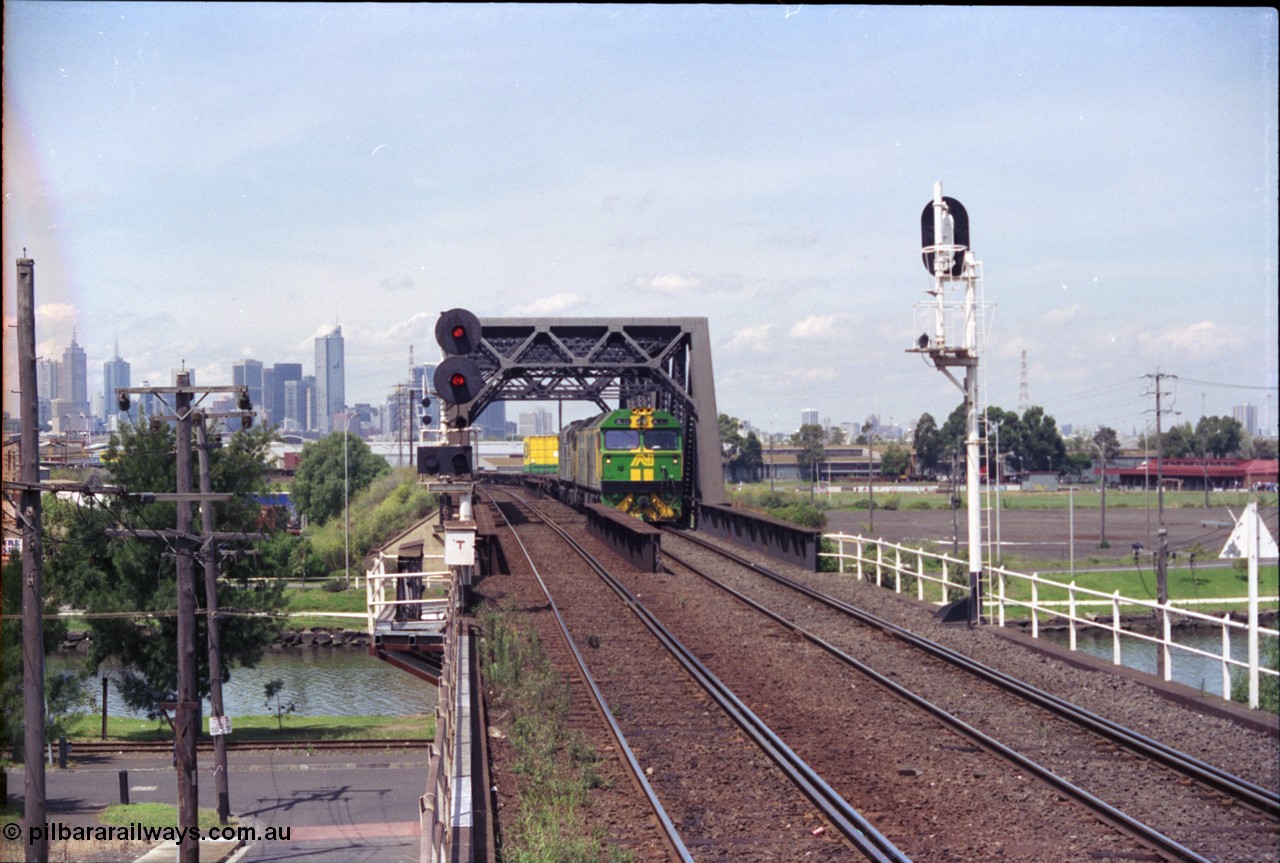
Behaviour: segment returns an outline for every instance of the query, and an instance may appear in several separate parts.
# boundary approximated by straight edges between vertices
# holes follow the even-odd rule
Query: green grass
[[[1168,570],[1168,594],[1171,600],[1245,598],[1248,594],[1247,574],[1234,567],[1196,568],[1176,567]],[[1117,591],[1125,598],[1156,601],[1156,576],[1150,565],[1146,564],[1140,569],[1133,567],[1122,569],[1077,571],[1074,576],[1060,571],[1046,574],[1045,578],[1065,584],[1075,581],[1076,586],[1110,595]],[[1280,569],[1275,564],[1259,567],[1259,587],[1260,607],[1264,610],[1274,610],[1280,607]],[[1006,596],[1027,602],[1031,596],[1031,583],[1023,578],[1006,582]],[[1216,605],[1190,605],[1185,607],[1196,612],[1219,614],[1225,611],[1244,611],[1244,602]],[[1037,594],[1041,601],[1062,601],[1068,598],[1067,589],[1040,585]],[[1100,597],[1076,595],[1078,600],[1098,600]],[[1137,611],[1140,607],[1122,605],[1122,611]],[[1107,609],[1100,606],[1090,606],[1094,609]]]
[[[301,612],[348,612],[365,613],[367,609],[367,598],[364,588],[346,590],[339,592],[332,592],[317,588],[309,589],[290,588],[285,590],[285,610],[290,613]]]
[[[589,791],[602,783],[595,766],[599,758],[589,744],[567,729],[569,691],[543,653],[536,632],[526,627],[519,612],[509,608],[500,610],[489,607],[480,615],[485,634],[482,649],[484,685],[494,693],[489,727],[500,729],[515,750],[514,779],[518,784],[520,796],[519,812],[504,813],[503,859],[515,863],[626,863],[632,859],[631,853],[606,845],[604,832],[589,830],[585,810],[590,807]]]
[[[136,824],[148,829],[178,827],[178,810],[175,805],[159,803],[140,803],[138,804],[113,804],[106,807],[99,816],[100,822],[106,825],[119,826],[123,827]],[[216,809],[202,807],[197,810],[197,825],[203,833],[219,825],[219,818]]]
[[[281,741],[318,739],[340,740],[433,739],[435,731],[435,715],[389,716],[284,716],[282,731],[278,728],[276,715],[234,716],[232,739]],[[107,734],[109,740],[136,742],[173,739],[167,722],[109,716]],[[94,741],[101,739],[101,714],[77,714],[69,719],[67,736],[69,740]]]
[[[1084,484],[1078,487],[1073,496],[1070,492],[1002,491],[1000,495],[1001,510],[1066,510],[1073,506],[1077,509],[1101,509],[1101,497],[1095,485]],[[950,494],[908,491],[894,492],[878,482],[875,497],[877,509],[950,509]],[[1276,506],[1276,495],[1245,492],[1210,492],[1208,506],[1242,508],[1251,500],[1258,500],[1260,506]],[[866,492],[838,492],[829,495],[819,489],[814,496],[815,501],[822,502],[831,510],[865,510],[869,504]],[[1122,491],[1108,488],[1106,508],[1142,508],[1155,505],[1156,492],[1139,490]],[[1205,506],[1204,491],[1165,491],[1164,506],[1175,508],[1200,508]],[[759,495],[769,493],[769,483],[744,485],[741,493],[735,485],[725,487],[730,499],[742,493]],[[785,486],[778,485],[775,491],[797,493],[807,498],[810,492],[808,484],[789,483]],[[962,508],[967,499],[961,494]],[[987,495],[984,488],[983,499],[985,505]],[[990,497],[994,506],[994,491]],[[855,483],[845,482],[846,487]]]

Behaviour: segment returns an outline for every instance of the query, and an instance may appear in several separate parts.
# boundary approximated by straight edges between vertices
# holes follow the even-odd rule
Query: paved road
[[[418,801],[426,779],[426,749],[307,754],[296,752],[230,752],[229,759],[231,810],[241,824],[256,826],[261,837],[269,827],[288,832],[288,839],[255,842],[233,858],[248,861],[348,861],[352,863],[395,863],[418,860]],[[46,780],[48,820],[72,826],[95,826],[102,807],[119,802],[119,770],[127,770],[131,802],[176,802],[177,781],[171,762],[166,756],[140,755],[73,759],[68,769],[47,768]],[[201,807],[216,805],[211,760],[202,753],[199,780]],[[9,770],[9,795],[21,805],[23,782],[21,770]]]

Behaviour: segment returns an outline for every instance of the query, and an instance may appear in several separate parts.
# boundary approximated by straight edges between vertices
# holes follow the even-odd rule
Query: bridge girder
[[[483,373],[484,382],[472,402],[450,408],[452,418],[470,424],[489,403],[502,401],[584,400],[608,410],[606,399],[614,399],[622,408],[641,405],[667,410],[680,419],[686,431],[686,464],[690,458],[698,468],[687,481],[689,497],[713,503],[724,503],[723,478],[708,323],[707,318],[483,318],[481,340],[468,355]]]

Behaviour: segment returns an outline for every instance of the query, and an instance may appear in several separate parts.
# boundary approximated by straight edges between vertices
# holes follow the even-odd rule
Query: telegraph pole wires
[[[202,539],[193,533],[192,501],[209,502],[224,495],[192,492],[192,439],[197,393],[238,392],[243,427],[253,422],[247,388],[242,386],[192,387],[188,370],[177,372],[174,387],[117,388],[118,406],[122,412],[128,411],[130,393],[148,393],[160,397],[170,393],[174,398],[172,419],[176,421],[176,493],[172,498],[177,506],[176,527],[172,539],[176,553],[177,623],[177,702],[167,705],[175,710],[175,765],[178,788],[178,827],[183,828],[182,839],[178,847],[180,863],[199,863],[198,820],[198,782],[196,748],[198,733],[199,698],[196,657],[195,544]],[[165,538],[163,531],[135,531],[133,535]],[[218,536],[209,530],[203,540],[211,544]],[[213,600],[216,604],[216,569]]]
[[[29,863],[48,860],[48,841],[45,833],[46,793],[44,753],[45,710],[42,562],[38,418],[34,286],[34,260],[24,257],[17,261],[17,305],[20,403],[20,452],[22,460],[20,507],[22,526],[22,607],[24,714],[24,831],[27,838],[25,860]]]
[[[1144,396],[1154,394],[1156,401],[1155,413],[1156,417],[1157,477],[1158,524],[1163,527],[1163,445],[1162,422],[1162,396],[1171,395],[1171,392],[1163,391],[1161,385],[1163,380],[1168,378],[1177,379],[1177,375],[1166,374],[1157,369],[1156,373],[1144,375],[1144,377],[1153,381],[1154,390],[1143,393]]]
[[[1171,393],[1162,390],[1162,381],[1167,378],[1177,379],[1176,375],[1165,374],[1158,369],[1155,373],[1143,376],[1153,381],[1156,404],[1157,468],[1158,534],[1158,545],[1155,556],[1157,591],[1157,602],[1162,606],[1168,604],[1168,577],[1167,572],[1169,555],[1168,542],[1168,533],[1163,520],[1163,445],[1162,422],[1162,397]],[[1167,650],[1162,647],[1157,653],[1157,673],[1165,679]],[[1152,391],[1143,394],[1150,395]]]

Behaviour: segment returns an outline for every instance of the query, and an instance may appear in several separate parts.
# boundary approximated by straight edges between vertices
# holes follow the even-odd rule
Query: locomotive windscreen
[[[644,445],[646,449],[655,450],[678,450],[678,433],[674,430],[655,430],[651,429],[644,432]]]
[[[615,430],[604,431],[604,448],[611,450],[633,450],[639,447],[640,433],[635,429]]]

